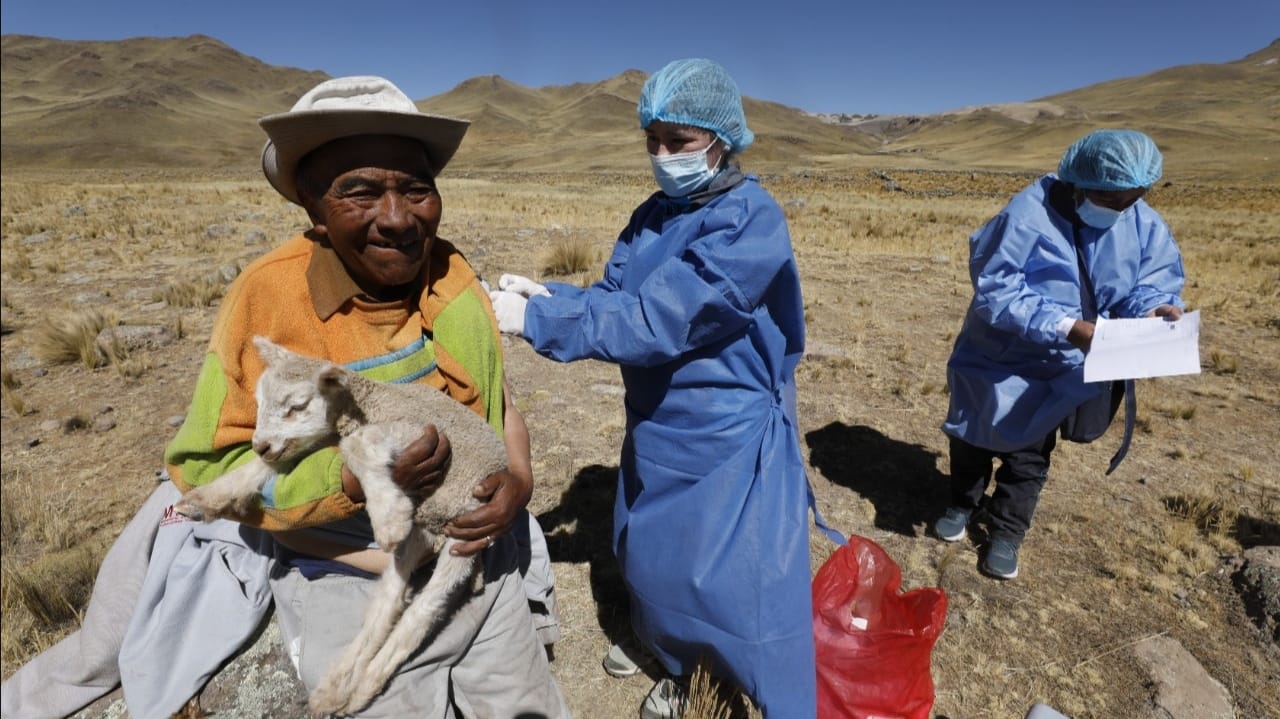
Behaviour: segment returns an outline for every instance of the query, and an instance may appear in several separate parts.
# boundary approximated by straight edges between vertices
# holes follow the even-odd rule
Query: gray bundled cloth
[[[195,523],[175,513],[172,505],[181,495],[167,480],[159,485],[124,530],[105,557],[80,629],[27,663],[0,686],[0,715],[27,719],[64,718],[123,684],[126,703],[134,719],[165,719],[179,710],[258,628],[272,606],[268,579],[273,544],[269,534],[231,522]]]

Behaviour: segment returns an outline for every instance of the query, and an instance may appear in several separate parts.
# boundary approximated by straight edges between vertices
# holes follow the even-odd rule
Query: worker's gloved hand
[[[503,333],[524,336],[525,312],[528,300],[524,295],[511,291],[499,290],[490,292],[490,297],[498,324],[499,330]]]
[[[550,296],[550,291],[543,285],[523,276],[511,274],[502,274],[499,279],[499,289],[516,293],[525,298],[529,298],[537,295]]]

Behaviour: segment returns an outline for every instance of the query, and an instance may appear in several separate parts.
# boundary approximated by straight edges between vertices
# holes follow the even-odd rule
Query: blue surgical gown
[[[1049,190],[1056,178],[1048,174],[1013,197],[1004,209],[970,237],[970,273],[975,292],[947,367],[951,400],[943,431],[976,446],[1003,452],[1024,448],[1052,433],[1075,407],[1107,390],[1110,383],[1083,383],[1083,353],[1057,334],[1056,326],[1063,317],[1083,318],[1081,282],[1071,220],[1058,212],[1049,203]],[[1081,248],[1100,316],[1108,318],[1142,317],[1163,303],[1184,307],[1179,295],[1184,282],[1181,255],[1165,221],[1141,199],[1115,225],[1105,231],[1083,225],[1079,230]]]
[[[752,177],[700,207],[682,208],[659,194],[639,206],[617,241],[602,280],[585,289],[550,283],[551,297],[532,297],[526,310],[525,333],[537,353],[561,361],[589,358],[619,363],[625,388],[626,426],[614,520],[614,549],[632,600],[632,622],[638,636],[672,674],[689,674],[704,655],[720,675],[734,679],[772,717],[813,717],[816,709],[808,534],[808,489],[795,418],[793,372],[804,350],[804,312],[797,270],[783,211]]]

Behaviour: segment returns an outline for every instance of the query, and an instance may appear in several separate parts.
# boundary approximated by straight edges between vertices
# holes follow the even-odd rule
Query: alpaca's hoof
[[[178,513],[186,517],[195,521],[205,521],[206,513],[203,507],[195,502],[191,501],[187,498],[183,498],[174,504],[174,510]]]
[[[330,717],[341,715],[346,710],[347,702],[343,697],[339,697],[331,690],[321,687],[312,694],[309,700],[309,711],[311,719],[326,719]]]

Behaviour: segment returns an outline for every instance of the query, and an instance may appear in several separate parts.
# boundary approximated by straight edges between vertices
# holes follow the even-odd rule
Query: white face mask
[[[706,186],[719,172],[718,165],[714,170],[708,166],[707,155],[716,142],[714,138],[707,147],[699,150],[662,156],[650,154],[654,177],[662,191],[670,197],[684,197]]]
[[[1100,206],[1086,198],[1077,208],[1077,214],[1084,223],[1092,227],[1105,230],[1111,227],[1133,208],[1131,207],[1123,211],[1116,210]]]

